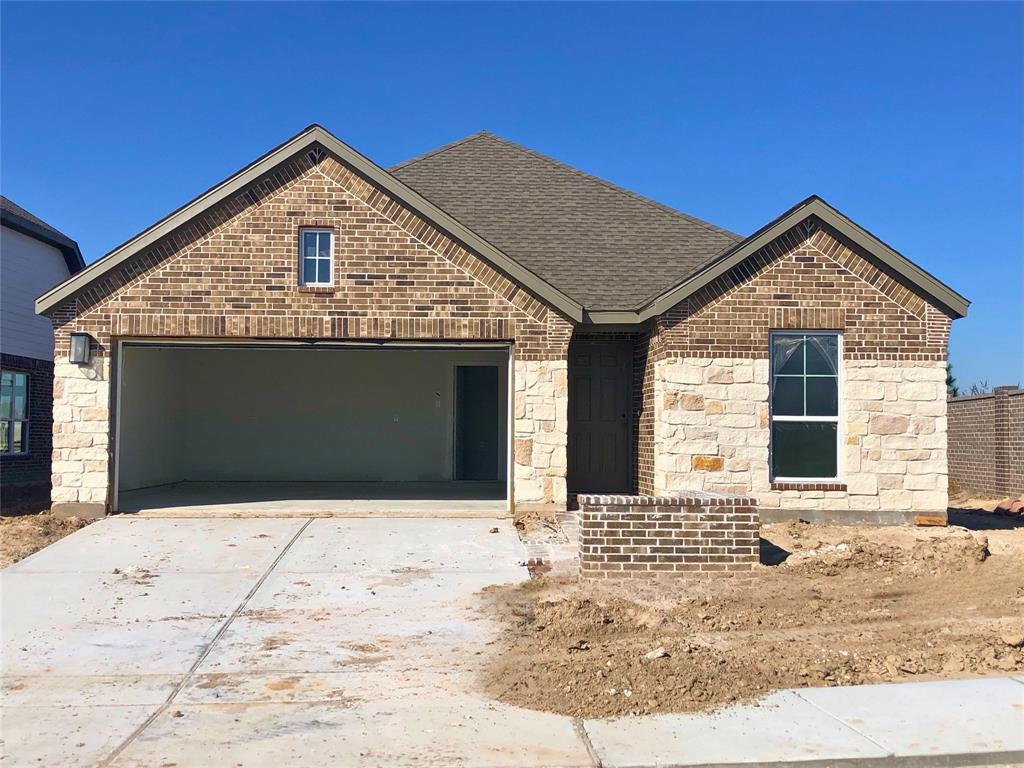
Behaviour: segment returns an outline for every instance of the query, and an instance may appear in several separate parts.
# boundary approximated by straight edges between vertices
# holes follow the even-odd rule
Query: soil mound
[[[491,696],[515,705],[581,717],[596,717],[710,709],[753,698],[777,688],[842,685],[989,674],[1020,673],[1024,668],[1024,531],[1013,554],[990,555],[986,537],[958,529],[922,532],[767,525],[762,534],[791,553],[780,567],[759,567],[753,575],[623,583],[581,583],[572,578],[542,578],[529,583],[486,590],[486,599],[507,625],[480,682]]]

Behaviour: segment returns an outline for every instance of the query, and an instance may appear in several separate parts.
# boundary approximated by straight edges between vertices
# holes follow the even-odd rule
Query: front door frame
[[[628,338],[616,337],[607,338],[595,334],[570,340],[567,356],[568,360],[567,381],[569,397],[568,407],[566,473],[567,487],[572,478],[572,447],[570,443],[573,430],[574,415],[573,392],[573,349],[581,345],[619,345],[629,353],[626,355],[628,374],[626,381],[627,392],[625,417],[626,445],[627,483],[632,491],[636,489],[637,481],[637,449],[635,429],[635,399],[639,393],[634,391],[636,387],[635,352],[637,340]],[[588,489],[568,487],[567,491],[570,498]]]

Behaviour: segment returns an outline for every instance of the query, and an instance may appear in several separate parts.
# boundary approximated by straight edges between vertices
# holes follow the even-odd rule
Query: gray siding
[[[5,354],[52,361],[54,345],[52,327],[48,318],[35,315],[34,302],[38,296],[66,279],[69,273],[64,257],[59,250],[7,227],[0,227],[0,350]]]

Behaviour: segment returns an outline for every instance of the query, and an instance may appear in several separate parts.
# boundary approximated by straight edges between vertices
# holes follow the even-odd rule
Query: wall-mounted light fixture
[[[85,333],[70,333],[70,362],[74,364],[85,365],[89,363],[90,359],[90,347],[91,337]]]

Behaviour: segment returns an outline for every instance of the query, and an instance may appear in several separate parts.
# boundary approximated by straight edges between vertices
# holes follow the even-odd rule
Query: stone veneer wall
[[[69,503],[99,505],[106,505],[109,481],[110,420],[109,416],[110,382],[109,360],[103,356],[93,357],[88,367],[68,363],[66,352],[54,366],[54,406],[51,499],[55,506]]]
[[[451,340],[512,342],[514,351],[517,394],[515,492],[518,503],[565,502],[566,370],[572,323],[472,252],[321,149],[296,156],[240,192],[155,243],[51,311],[57,360],[67,360],[71,332],[82,331],[93,337],[91,366],[83,368],[61,362],[55,370],[54,394],[53,503],[67,512],[96,515],[111,501],[113,430],[110,378],[117,340],[135,338],[200,339],[292,339],[422,341]],[[333,285],[311,288],[298,283],[298,241],[301,227],[330,228],[335,234]]]
[[[546,361],[522,361],[516,360],[514,374],[514,458],[515,498],[517,504],[554,503],[564,506],[566,501],[568,406],[568,369],[566,360]]]
[[[656,431],[656,487],[661,494],[697,490],[731,493],[748,493],[757,497],[761,510],[846,510],[864,513],[863,520],[892,513],[944,513],[947,502],[945,363],[843,360],[841,379],[839,483],[799,485],[772,483],[769,468],[769,360],[689,358],[659,360],[655,375]]]
[[[756,499],[739,496],[695,492],[676,496],[581,495],[579,499],[580,555],[580,574],[586,578],[629,578],[674,575],[689,572],[723,572],[748,571],[759,562],[759,521]]]

